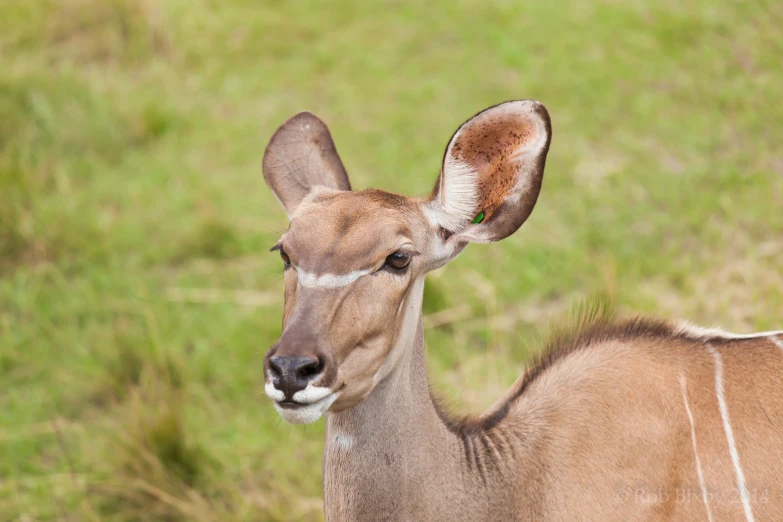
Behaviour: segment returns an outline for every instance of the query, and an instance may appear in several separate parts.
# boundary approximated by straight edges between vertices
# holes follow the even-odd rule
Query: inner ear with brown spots
[[[428,205],[432,215],[440,227],[456,235],[459,240],[481,242],[497,241],[515,232],[532,212],[541,188],[546,158],[551,139],[551,123],[547,110],[541,103],[531,100],[506,102],[484,110],[463,124],[452,137],[445,151],[442,169]]]
[[[327,125],[311,112],[300,112],[281,125],[272,136],[264,154],[262,167],[265,180],[290,217],[301,202],[314,186],[320,186],[343,191],[350,191],[351,187],[346,171],[338,154]]]

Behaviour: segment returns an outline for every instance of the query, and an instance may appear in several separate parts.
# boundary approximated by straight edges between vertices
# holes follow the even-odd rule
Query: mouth
[[[268,394],[273,400],[274,407],[280,416],[287,422],[293,424],[307,424],[318,420],[338,397],[344,386],[344,384],[338,390],[333,392],[322,388],[311,394],[318,399],[307,402],[286,399],[279,396],[274,396],[269,391]]]
[[[295,409],[303,406],[307,406],[307,404],[295,402],[296,401],[289,401],[285,400],[287,401],[275,401],[277,406],[284,409]]]
[[[329,401],[336,393],[330,393],[330,394],[316,401],[312,402],[299,402],[292,400],[284,400],[280,401],[274,400],[275,406],[284,409],[293,410],[315,406],[325,401]],[[330,402],[330,405],[333,400],[333,398]]]
[[[308,424],[314,422],[323,416],[323,415],[337,398],[338,393],[332,393],[312,403],[300,403],[293,401],[274,401],[275,408],[280,416],[287,422],[291,424]]]

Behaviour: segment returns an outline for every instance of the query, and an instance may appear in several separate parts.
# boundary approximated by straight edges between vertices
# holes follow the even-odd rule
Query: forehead
[[[297,265],[308,270],[320,268],[339,260],[344,269],[357,269],[368,263],[374,263],[377,258],[386,256],[405,243],[413,243],[415,226],[422,218],[416,202],[406,197],[374,189],[367,189],[362,191],[348,192],[326,191],[319,192],[302,204],[302,208],[297,210],[284,237],[285,248],[295,259]]]

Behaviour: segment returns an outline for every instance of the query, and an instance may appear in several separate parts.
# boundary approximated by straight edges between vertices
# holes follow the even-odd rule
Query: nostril
[[[277,357],[272,357],[269,361],[269,370],[273,379],[281,379],[283,371],[279,361],[276,361]]]
[[[298,376],[301,378],[309,378],[319,374],[322,371],[323,367],[322,361],[319,359],[317,360],[311,360],[301,365],[297,370]]]

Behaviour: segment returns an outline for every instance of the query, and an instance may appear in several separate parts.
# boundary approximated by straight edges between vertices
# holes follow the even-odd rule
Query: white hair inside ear
[[[438,225],[451,232],[457,232],[466,226],[474,216],[478,202],[477,187],[478,176],[474,168],[464,162],[450,156],[445,159],[437,196],[430,204],[430,209],[434,214]]]
[[[551,134],[550,120],[544,105],[532,100],[508,101],[482,111],[461,125],[447,145],[443,160],[442,169],[431,198],[426,203],[426,214],[432,224],[449,233],[442,235],[444,241],[465,242],[489,242],[501,240],[516,231],[532,212],[540,191]]]

